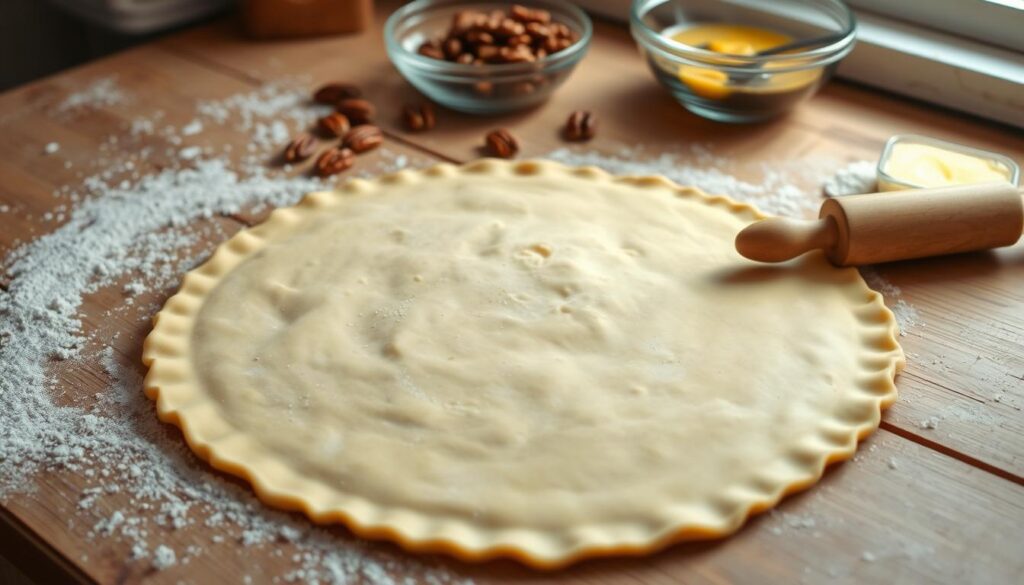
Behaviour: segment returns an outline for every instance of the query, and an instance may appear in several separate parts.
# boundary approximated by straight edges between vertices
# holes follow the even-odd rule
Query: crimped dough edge
[[[894,378],[906,363],[897,339],[897,323],[880,295],[868,287],[855,268],[846,268],[851,309],[860,324],[862,353],[857,357],[863,369],[838,411],[867,412],[867,417],[823,417],[815,435],[795,438],[788,447],[788,455],[765,469],[751,471],[747,481],[724,487],[715,501],[675,506],[660,511],[658,524],[568,526],[557,533],[526,529],[487,529],[456,518],[438,518],[412,510],[378,506],[363,498],[346,494],[298,473],[260,449],[245,431],[235,428],[221,415],[215,402],[204,394],[190,359],[191,332],[206,296],[224,276],[303,216],[339,204],[345,197],[370,195],[394,183],[406,184],[459,175],[507,175],[564,174],[595,181],[618,182],[642,188],[670,188],[680,197],[693,198],[753,221],[767,217],[751,205],[678,185],[661,176],[617,177],[595,167],[570,167],[543,159],[517,162],[483,159],[460,166],[444,163],[418,171],[402,171],[373,180],[353,179],[337,190],[311,193],[293,206],[276,210],[261,224],[241,231],[222,244],[205,263],[185,275],[180,288],[153,318],[153,328],[144,342],[142,361],[149,369],[144,381],[144,393],[156,403],[159,420],[178,426],[192,451],[215,468],[248,481],[261,501],[279,509],[301,511],[318,524],[342,523],[362,538],[391,540],[409,551],[446,553],[471,562],[506,556],[538,569],[557,569],[587,557],[650,554],[676,542],[720,538],[736,532],[750,516],[773,508],[784,496],[806,489],[818,481],[829,464],[852,457],[859,442],[879,426],[882,411],[897,399]]]

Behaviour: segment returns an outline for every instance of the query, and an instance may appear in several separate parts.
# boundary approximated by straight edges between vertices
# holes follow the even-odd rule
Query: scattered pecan
[[[317,143],[313,136],[307,134],[303,134],[294,138],[285,149],[284,156],[285,161],[289,163],[299,162],[308,158],[315,152]]]
[[[343,99],[361,97],[362,93],[358,87],[352,84],[339,82],[332,82],[324,85],[315,91],[313,97],[314,101],[320,103],[328,105],[333,105]]]
[[[591,112],[587,111],[575,111],[569,116],[564,129],[564,134],[566,139],[572,141],[584,141],[592,139],[595,135],[597,123],[597,116]]]
[[[343,146],[357,153],[362,153],[376,148],[382,144],[383,140],[383,135],[381,131],[378,127],[371,125],[362,125],[351,129],[344,137],[342,141]]]
[[[352,125],[356,125],[369,123],[375,117],[376,111],[375,107],[368,101],[364,99],[342,99],[335,106],[336,111],[346,116]]]
[[[334,112],[318,120],[318,127],[322,133],[328,136],[339,137],[343,136],[350,129],[351,125],[347,116],[338,112]]]
[[[492,154],[501,158],[512,158],[519,152],[519,146],[518,142],[512,134],[506,129],[502,128],[493,131],[487,134],[485,139],[487,150]]]
[[[432,104],[427,103],[416,105],[408,105],[404,108],[403,117],[406,128],[412,131],[419,131],[432,129],[436,124],[436,115]]]
[[[324,177],[330,176],[344,171],[352,167],[355,161],[355,155],[352,150],[345,148],[332,147],[320,155],[316,162],[315,167],[316,172],[319,176]]]

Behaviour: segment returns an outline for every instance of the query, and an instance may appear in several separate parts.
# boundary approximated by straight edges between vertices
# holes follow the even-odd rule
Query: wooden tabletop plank
[[[492,579],[546,583],[877,583],[1016,582],[1024,571],[1024,562],[1016,546],[1005,547],[1002,540],[1024,538],[1019,519],[1024,513],[1024,504],[1017,486],[883,431],[866,441],[856,459],[832,469],[819,485],[784,502],[775,512],[754,519],[741,532],[725,541],[680,545],[647,559],[612,559],[587,562],[558,573],[541,576],[508,562],[469,568],[465,573],[486,582]]]
[[[722,125],[689,114],[656,84],[624,28],[599,21],[591,51],[568,82],[548,103],[528,111],[492,118],[441,111],[437,130],[409,134],[397,118],[403,104],[421,99],[387,61],[379,26],[359,35],[289,42],[252,43],[226,22],[198,28],[160,42],[168,50],[249,78],[270,81],[301,71],[320,83],[339,78],[359,84],[381,112],[379,123],[390,134],[457,162],[477,158],[485,131],[502,126],[510,127],[522,144],[522,157],[540,156],[567,145],[559,135],[566,116],[575,109],[594,109],[602,119],[598,137],[589,144],[573,147],[616,156],[627,146],[642,145],[648,153],[676,152],[680,161],[700,164],[689,149],[692,144],[707,145],[713,154],[729,160],[731,174],[749,182],[760,181],[766,165],[788,165],[812,157],[825,157],[839,162],[877,158],[886,139],[894,133],[923,133],[994,150],[1024,161],[1024,137],[1008,128],[845,83],[834,83],[790,116],[758,125]],[[900,338],[910,357],[907,374],[899,383],[902,396],[887,421],[924,444],[938,443],[1024,484],[1024,437],[1019,420],[1024,401],[1024,351],[1014,351],[1024,339],[1024,264],[1019,260],[1024,244],[991,254],[898,263],[880,268],[880,274],[902,294],[887,298],[891,305],[902,300],[918,313],[920,322]],[[819,184],[795,173],[792,182],[812,194],[805,207],[809,214],[821,199]],[[379,22],[391,6],[382,2]],[[938,420],[939,429],[926,428]],[[344,59],[358,53],[358,60]]]

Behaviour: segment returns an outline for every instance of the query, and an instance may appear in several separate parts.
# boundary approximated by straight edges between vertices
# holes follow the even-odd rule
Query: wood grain
[[[873,270],[903,291],[888,302],[906,301],[918,312],[918,323],[901,338],[910,363],[898,382],[902,397],[856,458],[829,471],[816,488],[784,501],[775,513],[753,520],[736,536],[718,542],[677,546],[650,558],[591,561],[554,574],[538,574],[506,562],[471,565],[440,559],[452,572],[484,582],[641,583],[816,582],[1015,583],[1024,575],[1024,486],[1024,245],[996,252],[884,265]],[[58,225],[43,218],[64,201],[50,194],[61,186],[79,182],[89,159],[126,157],[145,143],[157,153],[143,172],[159,170],[161,156],[173,156],[175,148],[156,135],[129,140],[128,124],[134,117],[162,109],[167,124],[184,125],[194,114],[196,100],[218,98],[254,88],[260,82],[309,74],[309,85],[338,77],[361,84],[382,111],[390,149],[407,155],[411,164],[476,158],[484,130],[506,125],[522,138],[526,157],[564,146],[557,130],[570,109],[591,108],[604,118],[598,138],[584,148],[614,154],[627,145],[641,145],[653,152],[683,150],[691,143],[708,143],[717,155],[730,158],[737,176],[757,178],[762,164],[824,154],[842,160],[871,158],[893,131],[917,131],[1000,151],[1022,159],[1024,138],[1004,128],[844,84],[833,84],[793,116],[758,126],[721,126],[688,115],[652,82],[624,29],[601,23],[591,55],[553,101],[532,111],[496,119],[474,118],[443,111],[437,131],[407,134],[396,121],[400,104],[418,98],[385,61],[378,27],[358,36],[260,44],[244,41],[230,23],[217,23],[100,61],[0,96],[0,203],[12,205],[13,212],[0,214],[0,254]],[[75,472],[48,472],[38,479],[35,492],[6,500],[3,512],[39,537],[34,546],[61,557],[85,577],[99,583],[229,583],[248,575],[263,583],[291,568],[291,544],[246,548],[233,541],[213,543],[213,530],[198,525],[153,536],[180,551],[193,544],[205,550],[188,564],[155,573],[143,562],[129,560],[129,543],[86,537],[94,522],[124,503],[116,495],[83,512],[76,507],[83,478]],[[82,313],[88,329],[112,344],[120,361],[135,368],[148,317],[171,291],[153,291],[129,307],[116,285],[87,298]],[[57,116],[54,109],[70,91],[112,74],[133,97],[129,103]],[[59,367],[60,391],[70,401],[86,400],[109,382],[95,359]],[[245,212],[234,218],[213,218],[195,252],[212,251],[221,237],[262,216]],[[245,147],[246,134],[219,127],[197,137],[198,145]],[[399,559],[406,557],[389,544],[373,545],[375,553]],[[61,143],[59,157],[44,156],[43,146],[52,140]],[[348,537],[342,528],[334,528],[342,547]],[[374,168],[376,158],[366,158],[365,171]],[[934,429],[921,427],[934,416]],[[397,575],[417,580],[416,572]],[[54,582],[41,572],[39,582]]]

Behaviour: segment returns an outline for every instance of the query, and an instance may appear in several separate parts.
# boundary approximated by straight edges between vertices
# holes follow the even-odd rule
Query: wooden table
[[[893,264],[876,268],[918,310],[921,323],[901,338],[909,363],[897,382],[902,396],[854,461],[834,466],[816,488],[786,500],[774,516],[755,518],[739,534],[719,542],[676,546],[651,558],[594,560],[555,574],[537,574],[507,562],[467,565],[442,559],[456,573],[484,582],[518,580],[585,583],[865,582],[1012,583],[1024,580],[1024,244],[995,252]],[[439,128],[423,135],[404,132],[397,120],[400,106],[417,95],[387,63],[379,26],[359,36],[271,43],[246,42],[229,21],[202,26],[0,95],[0,202],[17,207],[17,213],[0,214],[0,253],[53,228],[39,218],[56,204],[51,190],[76,181],[73,172],[38,154],[49,141],[58,141],[67,160],[88,160],[108,135],[122,132],[132,118],[159,107],[169,123],[186,124],[197,99],[219,98],[299,73],[311,77],[310,85],[339,78],[358,83],[379,107],[391,149],[408,154],[416,165],[434,160],[465,161],[478,157],[482,133],[499,125],[511,128],[523,141],[523,156],[541,155],[563,145],[557,131],[571,109],[594,109],[604,120],[592,149],[615,154],[625,145],[643,145],[648,151],[675,150],[692,142],[709,143],[717,155],[731,158],[740,177],[762,164],[824,153],[842,159],[874,158],[888,135],[905,132],[923,133],[1006,153],[1024,162],[1024,138],[1021,131],[836,81],[792,116],[757,126],[724,126],[700,119],[682,110],[650,79],[625,28],[598,22],[592,51],[566,86],[541,108],[493,120],[442,112]],[[129,561],[125,543],[84,538],[90,521],[70,523],[82,478],[57,472],[39,477],[37,492],[10,498],[0,510],[4,532],[1,551],[41,582],[152,583],[215,583],[236,581],[243,570],[274,576],[287,565],[279,558],[229,545],[218,546],[184,566],[157,573]],[[96,79],[113,74],[136,96],[130,104],[85,111],[70,123],[47,115],[45,105]],[[145,330],[129,309],[106,321],[99,316],[123,300],[119,294],[92,295],[83,307],[86,325],[113,339],[116,351],[136,363]],[[92,394],[106,383],[99,365],[81,362],[61,374],[63,392]],[[211,546],[201,527],[168,534],[170,544]],[[259,218],[255,214],[214,218],[228,234]],[[244,146],[245,136],[223,130],[206,137],[211,143]],[[209,251],[219,243],[212,238],[201,245]],[[934,417],[936,428],[921,424]]]

